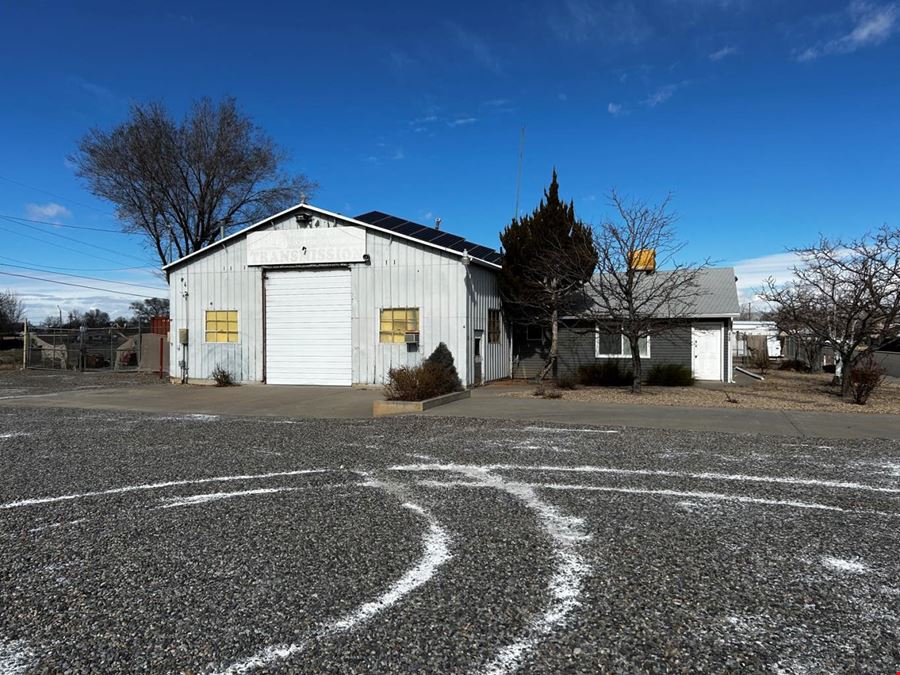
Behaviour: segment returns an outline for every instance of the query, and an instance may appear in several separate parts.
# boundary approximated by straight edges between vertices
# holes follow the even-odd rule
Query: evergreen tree
[[[560,316],[576,312],[582,301],[584,285],[591,279],[598,260],[591,229],[576,219],[573,202],[565,203],[560,200],[557,174],[554,168],[550,185],[545,191],[544,197],[532,214],[515,218],[499,236],[504,250],[503,266],[499,276],[500,291],[505,315],[509,321],[522,325],[538,325],[550,328],[551,338],[547,361],[539,376],[540,380],[554,369],[558,356],[558,329]]]

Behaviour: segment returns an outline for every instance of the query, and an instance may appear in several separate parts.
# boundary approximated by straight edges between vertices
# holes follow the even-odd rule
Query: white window
[[[605,333],[597,328],[595,334],[595,353],[597,358],[631,358],[631,352],[630,343],[624,335],[618,334]],[[650,349],[650,337],[644,337],[639,339],[639,354],[641,358],[650,358],[651,354]]]

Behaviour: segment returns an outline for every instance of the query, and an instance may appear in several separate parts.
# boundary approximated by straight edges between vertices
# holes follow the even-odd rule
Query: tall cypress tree
[[[557,174],[554,168],[551,182],[537,208],[529,215],[514,219],[501,233],[500,239],[504,249],[503,266],[499,276],[499,284],[506,318],[516,324],[549,326],[551,333],[550,348],[546,364],[538,377],[542,379],[554,369],[558,356],[559,317],[576,311],[582,298],[583,289],[596,268],[598,258],[591,229],[576,218],[572,200],[567,204],[560,200]]]

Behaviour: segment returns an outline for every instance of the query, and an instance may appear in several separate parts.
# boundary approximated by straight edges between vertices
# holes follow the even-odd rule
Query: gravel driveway
[[[900,656],[900,445],[890,441],[811,442],[773,437],[548,426],[446,418],[399,418],[357,421],[220,418],[204,415],[167,416],[51,409],[0,409],[0,673],[37,672],[542,672],[897,672]]]

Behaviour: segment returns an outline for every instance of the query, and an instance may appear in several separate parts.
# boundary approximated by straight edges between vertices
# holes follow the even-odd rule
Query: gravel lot
[[[151,373],[94,371],[80,372],[74,371],[9,369],[0,371],[0,400],[10,398],[20,398],[30,396],[114,387],[123,387],[153,385],[167,385],[166,381]]]
[[[0,408],[0,672],[543,672],[897,672],[900,661],[900,445],[890,441],[814,442],[775,437],[583,428],[421,417],[355,421],[256,419]]]

